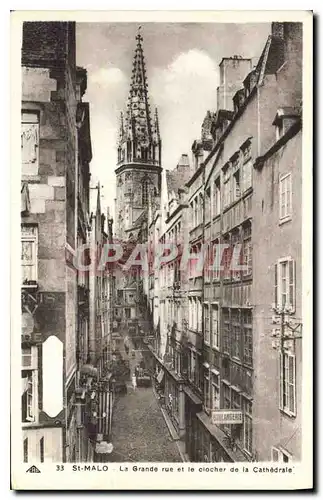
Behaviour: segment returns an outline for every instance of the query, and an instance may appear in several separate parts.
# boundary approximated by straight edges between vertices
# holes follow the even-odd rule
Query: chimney
[[[284,23],[280,22],[272,22],[271,31],[272,36],[279,38],[284,39]]]

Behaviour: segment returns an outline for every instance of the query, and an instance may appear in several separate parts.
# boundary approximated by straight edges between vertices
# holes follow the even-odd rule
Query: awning
[[[165,370],[161,369],[157,377],[157,381],[160,385],[162,381],[164,376],[164,371]]]
[[[196,414],[197,418],[200,420],[203,425],[224,450],[229,457],[235,462],[246,462],[247,460],[243,454],[238,448],[234,451],[228,448],[226,435],[222,429],[216,425],[212,424],[210,417],[205,414],[205,412],[201,412]]]
[[[22,394],[21,392],[22,396],[27,390],[28,386],[28,377],[26,377],[21,379],[22,381]]]
[[[185,393],[195,405],[199,405],[202,406],[202,400],[197,396],[194,393],[188,386],[184,386],[183,389]]]

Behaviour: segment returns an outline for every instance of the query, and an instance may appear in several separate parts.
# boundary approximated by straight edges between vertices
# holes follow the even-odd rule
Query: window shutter
[[[289,300],[292,311],[295,312],[295,262],[296,261],[293,260],[289,261]]]
[[[284,372],[283,357],[283,353],[279,352],[279,407],[282,411],[283,409],[283,392],[284,386],[283,388],[284,380]]]
[[[274,273],[274,300],[275,306],[277,309],[278,305],[278,264],[275,264]]]
[[[288,396],[289,402],[289,408],[290,412],[294,415],[296,414],[296,369],[295,356],[293,355],[289,355],[288,364],[289,362],[288,369],[288,378],[289,376],[288,384],[288,388],[289,392]]]
[[[283,186],[283,182],[280,178],[279,183],[279,218],[281,219],[283,216],[282,204]]]

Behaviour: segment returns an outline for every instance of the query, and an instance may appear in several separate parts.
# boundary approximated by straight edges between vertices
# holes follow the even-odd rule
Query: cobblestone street
[[[159,407],[151,388],[137,388],[135,392],[128,383],[128,394],[124,396],[120,396],[115,404],[113,415],[112,432],[112,442],[114,446],[114,450],[109,457],[109,461],[114,462],[121,462],[134,461],[143,462],[147,461],[160,462],[181,462],[181,458],[175,443],[170,436]]]

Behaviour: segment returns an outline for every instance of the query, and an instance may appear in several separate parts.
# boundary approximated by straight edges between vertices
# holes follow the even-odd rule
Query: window
[[[242,188],[244,192],[252,186],[252,160],[248,160],[243,166],[243,177]]]
[[[209,369],[204,368],[204,406],[206,410],[209,410],[210,404],[210,399],[209,395],[210,391],[210,382]]]
[[[272,459],[272,461],[277,462],[282,462],[286,463],[290,462],[292,457],[291,456],[288,452],[284,451],[280,448],[272,447],[271,453]]]
[[[220,272],[221,260],[222,258],[220,245],[218,240],[215,240],[212,245],[212,260],[213,258],[212,266],[214,270],[213,273],[213,279],[218,281],[220,278]]]
[[[22,422],[35,422],[35,399],[36,393],[34,381],[35,382],[34,371],[28,371],[23,374],[22,381]]]
[[[291,175],[290,173],[280,177],[279,184],[279,217],[281,221],[288,220],[291,218],[292,212],[292,185],[291,187],[292,179]]]
[[[289,309],[290,312],[295,312],[295,261],[289,257],[278,260],[280,261],[275,266],[275,305],[276,307]]]
[[[219,374],[212,370],[212,377],[211,398],[211,408],[215,410],[220,408],[220,393],[219,378]]]
[[[252,454],[252,404],[249,400],[245,399],[244,398],[243,405],[243,414],[244,412],[243,421],[243,446],[246,451],[250,454]]]
[[[142,183],[142,205],[145,206],[148,204],[148,181],[146,180],[145,179]]]
[[[196,354],[195,352],[191,350],[190,353],[189,373],[189,378],[191,382],[195,382],[196,364]]]
[[[284,353],[280,353],[280,409],[286,413],[292,416],[296,416],[296,374],[295,355],[291,354],[287,352],[282,352]]]
[[[212,244],[208,242],[207,244],[206,242],[206,258],[204,264],[204,275],[205,281],[209,282],[211,277],[211,271],[212,263],[211,258]]]
[[[220,178],[219,178],[215,181],[214,185],[213,200],[213,216],[220,214],[220,207],[221,209],[220,202],[221,198],[220,185]]]
[[[25,111],[22,112],[21,133],[21,142],[22,164],[22,175],[38,175],[39,153],[39,117],[38,113]]]
[[[240,393],[235,390],[232,388],[231,392],[232,396],[232,408],[235,409],[240,409],[241,407],[241,398]]]
[[[238,359],[240,359],[240,353],[241,335],[240,316],[240,312],[236,309],[232,309],[231,318],[232,324],[231,322],[232,338],[232,356]]]
[[[210,220],[211,210],[211,205],[210,201],[211,195],[211,191],[209,187],[206,191],[205,198],[205,221],[209,221]]]
[[[242,313],[242,318],[243,322],[242,326],[243,330],[243,360],[245,364],[252,366],[253,362],[253,346],[252,323],[252,310],[244,310]]]
[[[233,177],[234,183],[234,193],[233,191],[234,196],[234,200],[236,200],[240,198],[241,194],[241,188],[240,175],[240,171],[239,169],[234,173]]]
[[[203,375],[204,367],[201,360],[201,355],[199,354],[197,354],[197,360],[196,379],[196,385],[201,392],[203,389]]]
[[[231,267],[232,251],[232,247],[230,246],[226,246],[224,247],[223,248],[222,260],[223,270],[223,278],[226,279],[231,279]],[[229,245],[229,240],[224,240],[223,245]]]
[[[35,226],[22,225],[21,230],[21,252],[22,274],[22,284],[29,286],[31,281],[37,281],[37,227]]]
[[[212,304],[211,309],[211,319],[212,339],[212,347],[219,348],[219,328],[218,305],[214,304]]]
[[[232,234],[231,242],[232,248],[232,256],[231,267],[233,268],[231,272],[232,274],[232,278],[235,282],[241,279],[241,271],[237,269],[236,268],[236,264],[239,263],[240,265],[240,254],[237,258],[235,251],[236,253],[237,249],[241,249],[241,241],[240,234],[239,230],[235,230]],[[234,207],[234,209],[235,209],[241,205],[239,204]]]
[[[44,462],[44,438],[43,436],[40,440],[39,444],[40,450],[40,462]]]
[[[250,276],[252,273],[252,244],[251,240],[252,232],[252,227],[251,223],[247,223],[244,225],[243,232],[243,264],[245,269],[243,271],[243,276]]]
[[[224,207],[226,207],[230,204],[231,200],[231,192],[230,179],[228,179],[228,180],[224,182],[224,195],[223,193],[224,199]]]
[[[198,208],[199,212],[198,221],[199,224],[203,223],[203,206],[204,208],[203,196],[201,193],[199,196],[199,203]]]
[[[222,385],[223,387],[223,408],[226,409],[230,409],[231,407],[231,390],[229,385],[223,383]]]
[[[198,216],[199,218],[198,205],[198,198],[196,197],[193,202],[194,210],[194,220],[193,218],[194,223],[193,226],[196,227],[199,223]]]
[[[197,318],[196,329],[198,332],[202,332],[202,309],[201,298],[198,297],[196,301],[197,314]]]
[[[209,305],[204,305],[204,339],[205,343],[210,344],[210,322]]]
[[[28,438],[25,438],[23,442],[23,448],[24,462],[27,463],[28,461]]]
[[[223,351],[229,354],[230,354],[230,319],[229,310],[227,309],[223,309],[222,311],[223,325]]]
[[[32,346],[34,347],[30,347],[22,348],[22,355],[21,364],[22,370],[33,370],[37,369],[37,346]]]
[[[243,263],[244,267],[243,274],[245,276],[250,276],[252,273],[252,245],[251,240],[245,240],[243,244]]]

